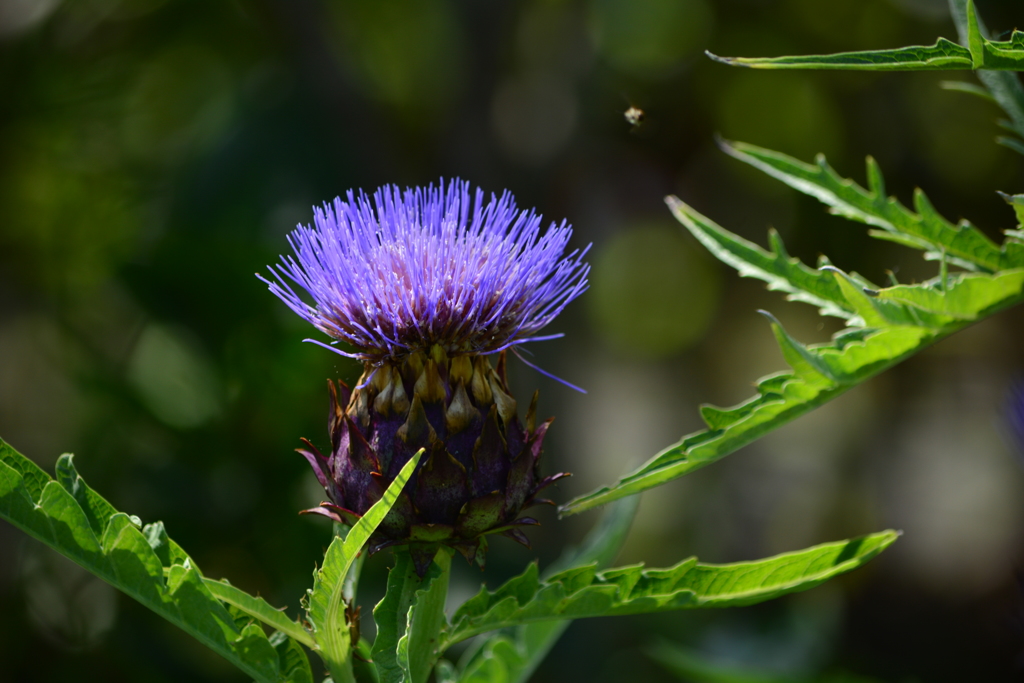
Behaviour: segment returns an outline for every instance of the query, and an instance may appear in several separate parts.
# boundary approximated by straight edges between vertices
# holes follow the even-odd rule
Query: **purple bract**
[[[450,355],[492,354],[528,341],[553,338],[534,336],[587,288],[588,264],[582,261],[587,249],[562,256],[573,231],[565,222],[540,233],[541,218],[532,211],[519,210],[508,191],[485,202],[485,193],[477,188],[471,196],[469,183],[455,180],[426,188],[381,187],[371,197],[351,192],[314,212],[314,227],[300,226],[288,236],[296,257],[283,257],[277,268],[270,267],[276,282],[264,281],[292,310],[332,338],[352,345],[354,353],[331,347],[331,351],[377,364],[386,359],[400,360],[412,352],[439,345]],[[315,305],[305,303],[291,284],[309,293]]]

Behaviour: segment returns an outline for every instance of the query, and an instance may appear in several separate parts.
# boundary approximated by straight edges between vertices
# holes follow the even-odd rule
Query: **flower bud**
[[[348,392],[342,384],[341,395],[331,382],[329,420],[332,451],[327,457],[310,444],[299,451],[310,462],[330,501],[305,512],[320,514],[352,526],[381,496],[411,456],[421,448],[426,449],[418,469],[369,543],[371,553],[392,545],[409,545],[418,570],[425,571],[440,544],[456,548],[469,560],[483,564],[488,535],[501,534],[530,547],[520,527],[538,524],[534,518],[519,515],[530,506],[551,501],[536,497],[543,488],[567,475],[563,473],[541,478],[537,465],[550,419],[534,427],[532,416],[525,429],[520,421],[504,373],[505,354],[500,354],[497,372],[483,356],[468,364],[464,355],[450,360],[437,346],[431,357],[368,368],[343,409],[340,402]],[[396,411],[394,397],[412,393],[413,401]],[[491,390],[477,399],[467,387],[475,382]],[[535,415],[537,396],[535,392],[528,415]]]

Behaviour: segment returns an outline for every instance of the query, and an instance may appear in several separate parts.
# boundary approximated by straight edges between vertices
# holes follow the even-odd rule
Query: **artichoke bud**
[[[538,524],[535,519],[520,515],[528,506],[549,502],[536,496],[543,488],[567,475],[563,473],[541,478],[537,464],[550,419],[536,426],[536,392],[527,412],[525,428],[519,420],[516,400],[511,396],[505,376],[505,353],[499,354],[497,371],[484,355],[449,355],[441,345],[433,344],[427,352],[413,351],[400,361],[367,362],[359,384],[350,394],[344,384],[329,382],[329,424],[331,452],[327,457],[308,442],[299,452],[306,457],[330,500],[303,512],[320,514],[352,526],[380,497],[405,464],[422,447],[425,455],[393,508],[371,538],[368,546],[372,554],[388,546],[407,545],[422,576],[440,545],[450,546],[483,567],[488,535],[501,534],[530,547],[520,527]]]

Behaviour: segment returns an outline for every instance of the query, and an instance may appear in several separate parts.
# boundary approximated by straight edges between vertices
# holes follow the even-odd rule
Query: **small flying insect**
[[[631,131],[636,131],[644,121],[645,117],[644,111],[632,104],[623,114],[625,119],[631,125]]]

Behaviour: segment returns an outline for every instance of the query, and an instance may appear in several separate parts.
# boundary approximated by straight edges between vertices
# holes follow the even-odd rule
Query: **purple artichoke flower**
[[[471,196],[469,184],[457,180],[425,188],[382,187],[369,197],[351,192],[314,212],[314,227],[299,226],[288,238],[296,257],[283,257],[268,288],[299,315],[336,341],[326,348],[364,362],[364,371],[355,390],[329,382],[331,452],[326,456],[306,440],[304,454],[330,500],[308,511],[351,525],[377,501],[408,459],[422,447],[427,450],[410,483],[370,542],[371,553],[391,545],[408,545],[419,571],[424,573],[440,544],[450,546],[483,565],[487,535],[500,533],[528,546],[520,527],[538,522],[519,513],[542,500],[537,493],[566,473],[541,478],[537,465],[549,420],[536,425],[536,392],[522,424],[505,376],[505,352],[525,342],[554,338],[536,334],[587,288],[585,250],[563,255],[572,231],[564,222],[541,233],[541,216],[517,209],[510,193],[486,200],[479,188]],[[307,305],[292,285],[305,291],[315,302]],[[335,348],[340,341],[352,350]]]

